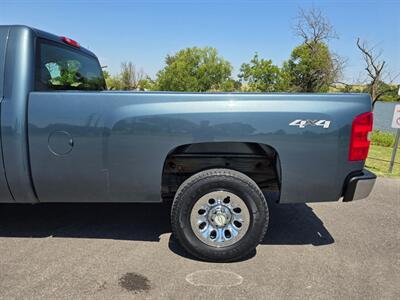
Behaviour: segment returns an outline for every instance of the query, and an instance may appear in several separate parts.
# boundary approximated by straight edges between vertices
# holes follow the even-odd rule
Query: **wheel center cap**
[[[214,222],[219,226],[224,226],[226,222],[226,217],[222,214],[217,214],[215,217]]]

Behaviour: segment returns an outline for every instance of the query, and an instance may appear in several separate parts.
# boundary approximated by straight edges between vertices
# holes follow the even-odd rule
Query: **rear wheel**
[[[214,261],[230,261],[239,259],[248,254],[255,248],[264,237],[268,224],[268,210],[267,203],[260,189],[252,179],[242,173],[227,169],[210,169],[196,174],[187,179],[178,189],[172,206],[171,219],[173,233],[186,250],[200,259]]]

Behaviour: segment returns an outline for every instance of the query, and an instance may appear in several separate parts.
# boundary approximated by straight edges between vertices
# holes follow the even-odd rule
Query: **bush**
[[[371,144],[376,145],[388,147],[392,147],[394,144],[395,139],[395,135],[393,133],[387,132],[383,132],[379,130],[374,130],[371,135]]]

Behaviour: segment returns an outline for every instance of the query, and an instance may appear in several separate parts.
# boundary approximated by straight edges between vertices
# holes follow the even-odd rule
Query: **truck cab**
[[[31,92],[39,91],[46,92],[81,90],[92,91],[100,91],[105,89],[105,83],[100,65],[96,56],[69,38],[56,36],[42,31],[24,26],[0,26],[0,88],[1,110],[1,150],[3,168],[0,177],[1,193],[4,194],[0,202],[27,202],[32,203],[39,202],[32,177],[31,158],[36,149],[29,150],[29,130],[34,137],[37,127],[29,125],[29,100]],[[54,147],[53,152],[60,151],[61,156],[69,148],[69,144],[64,144],[62,140],[66,138],[62,132],[54,131],[54,137],[48,137],[50,141],[49,148]]]

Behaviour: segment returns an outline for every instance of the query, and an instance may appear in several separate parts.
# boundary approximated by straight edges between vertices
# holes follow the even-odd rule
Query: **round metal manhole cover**
[[[48,140],[48,147],[49,149],[53,154],[58,156],[65,155],[71,152],[73,147],[73,139],[71,135],[68,132],[64,131],[55,131],[50,134]]]
[[[243,277],[235,273],[230,271],[220,270],[201,270],[191,273],[186,276],[186,281],[191,284],[195,286],[218,287],[230,287],[240,285],[243,281]]]

